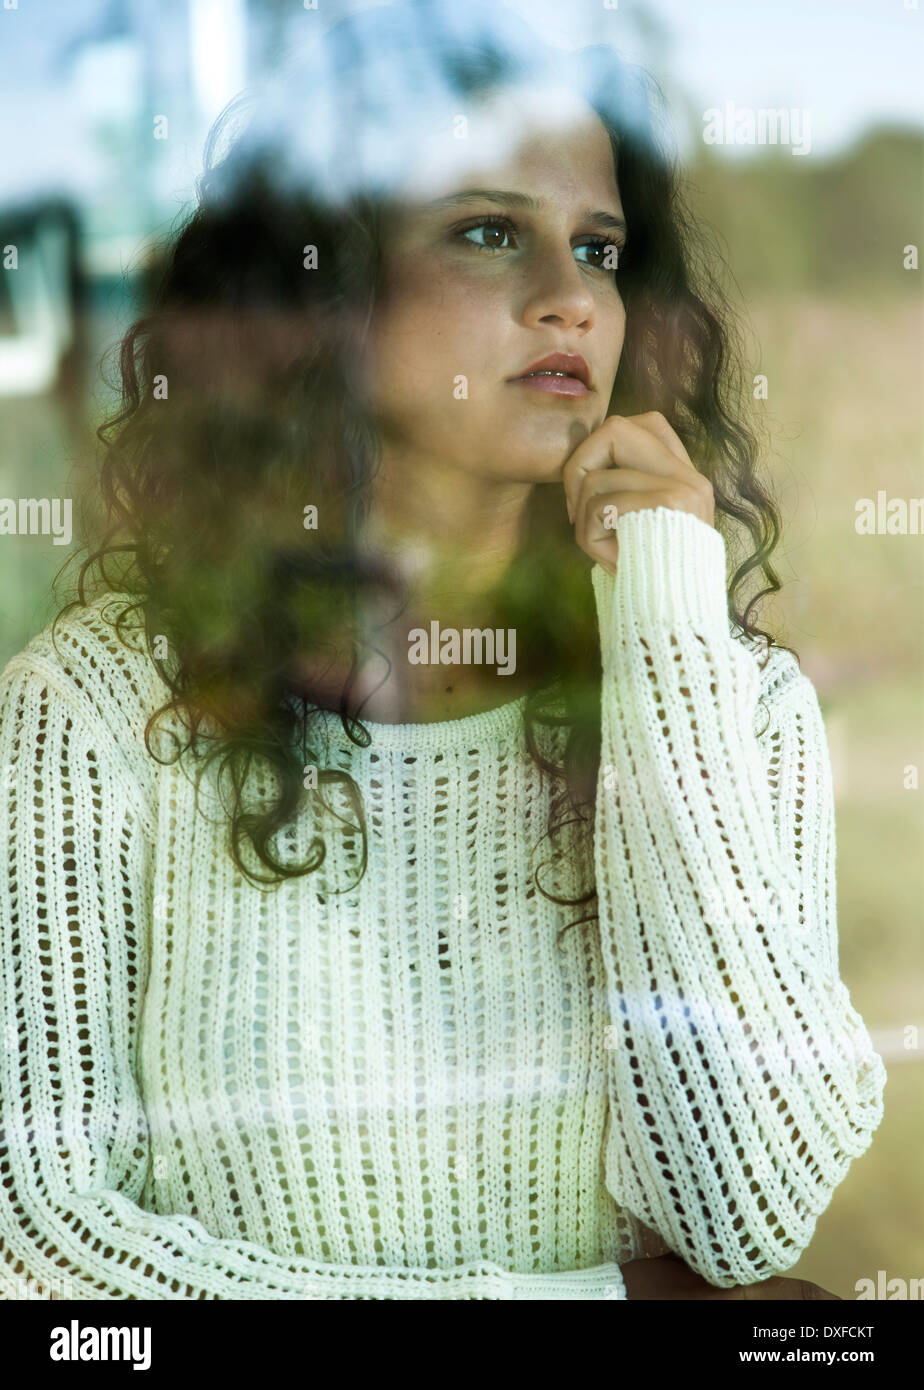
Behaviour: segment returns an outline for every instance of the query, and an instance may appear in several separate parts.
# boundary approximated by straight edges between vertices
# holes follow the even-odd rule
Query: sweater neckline
[[[468,748],[475,750],[484,743],[495,744],[518,735],[522,740],[522,712],[529,697],[527,693],[488,710],[452,719],[422,723],[381,723],[359,715],[353,717],[355,723],[365,727],[371,738],[370,749],[399,750],[414,753],[453,751]],[[362,750],[362,744],[354,742],[345,731],[340,712],[317,707],[312,709],[309,720],[309,736],[318,729],[323,729],[329,744],[356,751]],[[114,596],[108,591],[97,597],[96,602],[101,604]],[[298,696],[291,695],[290,699],[298,706]]]
[[[468,748],[475,750],[487,743],[495,743],[514,735],[522,723],[522,713],[529,694],[525,694],[488,710],[451,719],[422,723],[380,723],[358,715],[353,717],[355,724],[365,727],[371,738],[370,749],[402,750],[414,753],[453,751]],[[359,751],[362,745],[354,742],[346,732],[339,712],[325,709],[312,709],[309,719],[309,739],[313,730],[323,729],[330,743]]]
[[[451,749],[473,748],[508,737],[520,726],[527,695],[519,695],[515,698],[475,714],[465,714],[457,719],[439,719],[426,724],[382,724],[373,719],[364,719],[363,714],[353,716],[353,726],[363,726],[371,738],[370,748],[401,749],[411,752],[442,752]],[[347,734],[338,710],[318,709],[311,712],[309,728],[323,728],[329,740],[346,748],[361,749]]]

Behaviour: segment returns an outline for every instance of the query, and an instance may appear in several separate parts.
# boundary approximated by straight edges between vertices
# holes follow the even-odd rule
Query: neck
[[[363,713],[372,720],[413,723],[465,715],[515,698],[536,684],[537,674],[530,670],[535,660],[518,643],[514,671],[501,675],[491,664],[421,664],[409,661],[409,633],[419,628],[429,636],[434,620],[441,630],[492,629],[510,629],[502,585],[527,534],[529,503],[536,490],[533,483],[477,478],[420,461],[401,467],[389,459],[372,480],[366,514],[356,539],[365,554],[383,561],[400,585],[399,593],[369,591],[359,621],[366,634],[368,655],[353,679],[356,698],[370,697]],[[318,654],[300,668],[329,699],[338,697],[349,666],[341,660],[330,663]]]
[[[362,543],[384,556],[397,572],[408,593],[407,614],[417,620],[437,619],[446,626],[477,626],[488,616],[494,591],[507,571],[522,540],[524,518],[534,484],[501,479],[478,478],[429,461],[425,464],[397,460],[385,454],[372,486]]]

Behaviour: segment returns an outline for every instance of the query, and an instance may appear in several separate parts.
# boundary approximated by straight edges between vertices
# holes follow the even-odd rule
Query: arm
[[[553,1275],[512,1274],[487,1261],[446,1269],[337,1266],[276,1254],[247,1240],[218,1239],[191,1216],[154,1214],[139,1205],[151,1161],[148,1127],[135,1073],[137,1027],[147,980],[147,915],[152,847],[144,809],[101,720],[83,719],[73,694],[14,658],[0,678],[0,1006],[0,1293],[18,1279],[75,1300],[154,1299],[485,1299],[626,1297],[617,1264]]]
[[[837,971],[834,810],[829,757],[815,690],[788,653],[775,652],[775,679],[763,678],[757,657],[729,633],[725,591],[725,544],[717,530],[686,512],[657,506],[620,516],[617,574],[595,565],[592,574],[600,628],[603,677],[601,766],[595,827],[598,903],[613,1029],[609,1078],[611,1107],[605,1157],[607,1186],[619,1202],[658,1232],[689,1266],[719,1287],[758,1282],[789,1268],[798,1260],[851,1161],[866,1150],[881,1119],[885,1069]]]

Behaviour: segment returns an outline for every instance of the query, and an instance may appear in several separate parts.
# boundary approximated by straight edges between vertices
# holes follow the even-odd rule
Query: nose
[[[573,250],[569,247],[562,251],[555,249],[535,254],[527,272],[523,321],[528,326],[552,322],[564,328],[579,328],[585,331],[594,324],[594,297],[574,257]]]

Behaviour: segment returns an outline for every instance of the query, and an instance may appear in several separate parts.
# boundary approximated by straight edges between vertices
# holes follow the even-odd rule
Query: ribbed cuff
[[[503,1296],[516,1300],[587,1300],[606,1299],[625,1302],[627,1294],[620,1266],[613,1262],[584,1270],[570,1270],[557,1273],[513,1273],[509,1275],[509,1292]]]
[[[598,608],[602,646],[625,621],[636,621],[643,625],[671,623],[697,626],[728,633],[729,625],[726,590],[726,552],[724,539],[716,529],[690,512],[660,506],[627,513],[618,519],[616,534],[619,542],[615,576],[596,562],[590,572]]]

